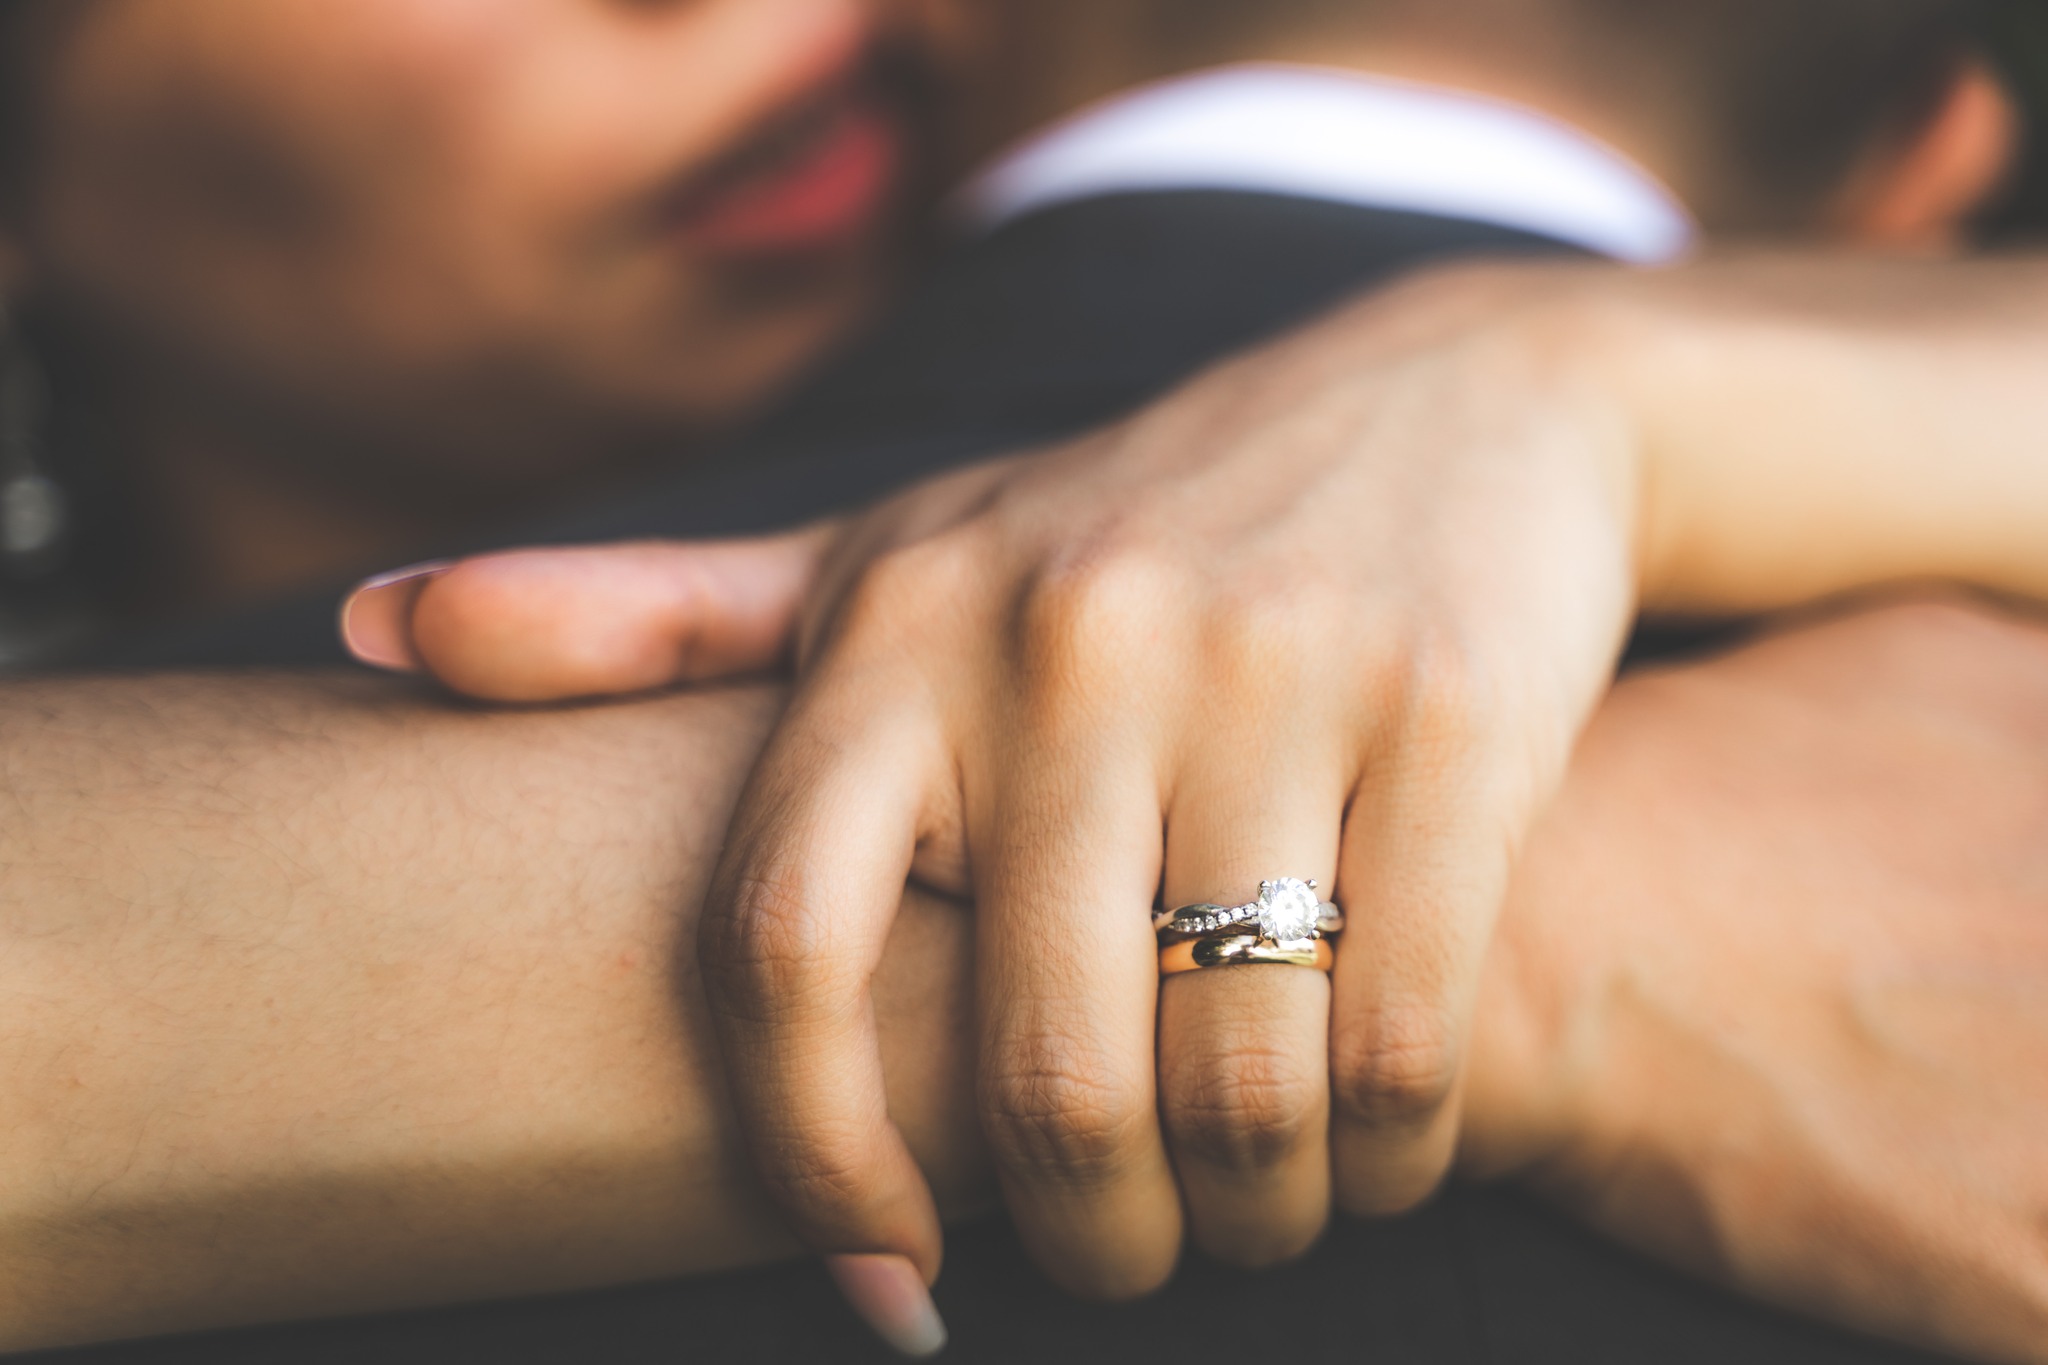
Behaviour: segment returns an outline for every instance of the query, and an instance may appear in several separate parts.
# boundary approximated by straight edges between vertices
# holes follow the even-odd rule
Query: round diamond
[[[1294,943],[1312,939],[1320,917],[1320,902],[1316,893],[1304,881],[1288,878],[1263,883],[1257,908],[1262,936],[1277,943]]]

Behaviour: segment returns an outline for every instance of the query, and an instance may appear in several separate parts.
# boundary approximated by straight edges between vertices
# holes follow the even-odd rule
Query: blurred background
[[[109,141],[130,158],[143,188],[173,182],[197,186],[188,209],[219,205],[222,224],[305,254],[269,265],[200,219],[184,236],[221,248],[170,252],[184,238],[155,212],[108,216],[146,224],[104,291],[126,308],[118,327],[91,289],[73,289],[89,306],[38,308],[0,295],[0,671],[81,657],[81,650],[123,628],[265,599],[273,589],[339,589],[343,573],[403,561],[473,522],[494,530],[548,505],[568,476],[624,480],[710,443],[914,266],[921,241],[902,202],[921,194],[921,143],[886,134],[933,96],[909,72],[890,71],[887,94],[849,84],[779,118],[716,162],[677,176],[641,211],[630,185],[638,252],[591,253],[618,273],[586,288],[583,256],[545,257],[530,274],[461,280],[482,302],[470,309],[450,271],[421,266],[426,283],[399,270],[428,260],[466,264],[489,254],[470,250],[460,232],[478,227],[432,194],[374,192],[410,183],[394,142],[391,173],[298,182],[288,161],[247,130],[278,119],[218,112],[218,83],[180,136],[140,151]],[[708,189],[769,175],[792,148],[865,149],[877,207],[871,223],[795,268],[669,273],[652,227],[664,215],[700,215]],[[1996,245],[2048,244],[2048,0],[1968,0],[2026,111],[2023,169],[1982,223],[1982,240]],[[99,6],[0,0],[0,169],[31,161],[39,84],[34,55]],[[649,144],[667,138],[671,111],[647,95],[645,109],[587,97],[566,101],[558,143],[612,154],[650,127]],[[400,261],[365,251],[360,279],[350,257],[323,255],[331,209],[322,194],[360,193],[365,221],[405,224],[419,247]],[[547,244],[568,235],[552,218],[521,218],[528,196],[472,215]],[[621,86],[659,92],[672,73],[658,44],[631,59],[651,73]],[[544,150],[531,181],[548,189],[581,160]],[[204,505],[238,527],[235,536],[202,532],[186,504]],[[612,211],[595,191],[558,211],[567,219]],[[448,336],[406,324],[416,294]],[[0,214],[17,211],[16,174],[0,174]],[[1262,0],[1207,0],[1206,8],[1254,14]],[[229,446],[195,392],[232,418]],[[285,492],[250,490],[255,467],[276,475]],[[797,43],[785,22],[762,37],[780,51]],[[318,514],[289,524],[267,514],[278,505]],[[1671,12],[1696,18],[1707,0],[1672,0]],[[1653,13],[1643,0],[1607,0],[1621,14]],[[126,100],[138,83],[132,70],[108,83]],[[297,325],[327,315],[361,325]],[[213,551],[232,540],[247,564]],[[307,14],[349,14],[348,8],[295,7]],[[101,178],[126,182],[130,159]],[[534,44],[544,54],[564,50],[558,41]]]
[[[2048,61],[2048,5],[2038,0],[2015,0],[1993,8],[1987,20],[1993,31],[1993,43],[2027,102],[2029,129],[2026,169],[1992,227],[1993,235],[2007,240],[2048,238],[2048,134]]]

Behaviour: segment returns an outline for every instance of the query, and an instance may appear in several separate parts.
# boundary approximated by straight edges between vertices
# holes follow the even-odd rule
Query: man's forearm
[[[733,798],[779,701],[768,691],[686,696],[589,711],[467,715],[356,680],[38,685],[0,695],[0,1349],[617,1282],[738,1265],[789,1252],[726,1123],[694,977],[695,910]],[[1528,850],[1489,962],[1474,1037],[1465,1162],[1478,1175],[1539,1174],[1603,1227],[1758,1293],[1916,1339],[2018,1359],[2048,1301],[2003,1247],[2048,1199],[2031,1202],[2033,1116],[2048,1106],[2027,1064],[1984,1084],[1984,1062],[2048,1040],[2035,1001],[2048,977],[2048,922],[2039,914],[2048,648],[2038,628],[1951,610],[1907,609],[1817,630],[1674,676],[1633,680],[1595,722],[1559,802]],[[942,1192],[964,1207],[985,1191],[967,1063],[971,930],[959,908],[909,898],[875,988],[892,1111]],[[1892,1000],[1911,977],[1944,991],[1940,1013],[1869,1014],[1872,969]],[[1706,1226],[1660,1216],[1674,1190],[1718,1215]],[[1861,1148],[1815,1143],[1817,1113]],[[1873,1156],[1911,1179],[1861,1182]],[[1743,1115],[1740,1149],[1714,1140]]]
[[[776,701],[765,693],[683,697],[578,713],[463,714],[358,680],[209,681],[26,685],[0,692],[0,1002],[0,1348],[692,1273],[779,1255],[786,1246],[724,1127],[694,977],[694,913],[729,807]],[[943,1186],[975,1185],[959,1062],[967,923],[955,908],[913,901],[887,970],[883,1032],[902,1119]]]

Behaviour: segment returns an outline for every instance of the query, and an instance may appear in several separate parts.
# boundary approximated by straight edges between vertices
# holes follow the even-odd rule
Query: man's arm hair
[[[694,973],[694,913],[731,803],[777,702],[765,692],[680,696],[594,711],[460,712],[376,681],[278,678],[35,683],[0,692],[0,1349],[683,1275],[789,1254],[723,1122]],[[943,1188],[970,1194],[978,1184],[962,1060],[967,919],[956,906],[913,900],[884,974],[882,1033],[901,1118]]]
[[[727,1122],[694,972],[695,913],[733,801],[780,701],[768,690],[697,694],[577,711],[468,712],[361,679],[37,683],[0,693],[0,1350],[705,1273],[792,1254]],[[2041,821],[2048,808],[2048,630],[1983,612],[1912,606],[1829,623],[1701,665],[1623,682],[1527,852],[1487,968],[1474,1038],[1463,1164],[1476,1176],[1532,1175],[1607,1231],[1749,1291],[1886,1334],[2006,1360],[2048,1361],[2047,1172],[2028,1136],[2048,1120],[2048,1021],[2035,1005],[2048,972]],[[956,1212],[988,1197],[969,1087],[971,918],[961,907],[911,895],[874,986],[892,1115]]]

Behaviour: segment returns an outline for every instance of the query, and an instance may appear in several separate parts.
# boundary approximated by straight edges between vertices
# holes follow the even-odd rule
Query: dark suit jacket
[[[777,527],[851,505],[946,466],[1071,434],[1123,414],[1217,358],[1299,321],[1353,292],[1436,259],[1565,250],[1534,237],[1475,224],[1261,195],[1175,192],[1107,198],[1041,213],[954,253],[890,320],[811,381],[784,411],[716,460],[629,499],[540,528],[539,539],[725,534]],[[956,1233],[940,1296],[962,1362],[1374,1362],[1760,1365],[1765,1362],[1903,1362],[1921,1357],[1862,1342],[1733,1300],[1613,1250],[1517,1193],[1455,1187],[1423,1212],[1392,1224],[1340,1226],[1308,1263],[1277,1276],[1248,1277],[1195,1261],[1163,1295],[1114,1310],[1070,1302],[1039,1280],[1000,1221]],[[835,1299],[815,1267],[794,1267],[684,1284],[176,1343],[106,1348],[75,1357],[92,1362],[252,1361],[795,1362],[886,1359]],[[337,662],[330,596],[125,650],[133,663]]]

